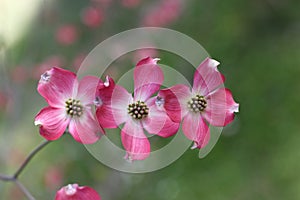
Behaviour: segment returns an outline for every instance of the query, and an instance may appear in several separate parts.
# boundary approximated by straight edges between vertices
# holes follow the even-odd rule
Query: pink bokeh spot
[[[11,73],[12,79],[15,83],[22,84],[26,82],[28,80],[29,76],[28,69],[25,68],[27,67],[21,66],[19,66],[15,67],[12,71],[12,75]]]
[[[104,19],[104,15],[102,11],[98,8],[92,7],[86,7],[82,12],[81,19],[83,23],[84,24],[89,27],[91,28],[95,28],[99,27],[102,23]]]
[[[121,2],[124,7],[130,8],[134,8],[138,6],[141,2],[141,0],[122,0]]]
[[[76,42],[78,38],[78,31],[76,27],[74,25],[70,24],[65,24],[67,25],[63,25],[58,28],[55,34],[56,41],[60,44],[66,46],[70,45]]]
[[[160,1],[156,6],[147,12],[142,21],[143,26],[164,26],[168,25],[172,23],[179,18],[180,15],[182,11],[182,5],[184,1],[178,0],[163,0],[165,1]]]
[[[55,189],[56,186],[62,184],[63,182],[63,171],[60,167],[56,166],[52,166],[48,168],[47,169],[47,173],[45,173],[44,180],[44,182],[47,188],[49,188],[51,190]]]

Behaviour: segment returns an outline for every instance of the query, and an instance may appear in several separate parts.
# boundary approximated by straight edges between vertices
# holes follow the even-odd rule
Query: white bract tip
[[[109,87],[110,83],[109,82],[109,77],[107,75],[106,78],[104,79],[106,79],[104,83],[105,88],[106,87]]]
[[[34,120],[34,125],[37,126],[42,125],[42,122],[38,120],[36,120],[35,122]]]
[[[231,111],[236,113],[239,112],[239,104],[237,103],[233,105],[231,109]]]
[[[47,70],[45,73],[41,75],[40,81],[45,82],[49,82],[50,80],[51,75],[50,74]]]
[[[152,60],[156,63],[155,64],[162,59],[158,58],[155,58]]]
[[[75,185],[70,184],[68,185],[64,188],[65,190],[66,195],[71,196],[75,194],[77,190],[76,189]]]
[[[220,63],[217,61],[213,59],[209,59],[209,61],[208,66],[215,69],[217,71],[218,71],[217,67]]]
[[[195,141],[193,145],[191,148],[191,149],[195,149],[199,146],[198,145]]]
[[[127,162],[132,163],[133,161],[132,156],[131,158],[131,154],[130,156],[127,152],[126,155],[125,154],[124,158]]]

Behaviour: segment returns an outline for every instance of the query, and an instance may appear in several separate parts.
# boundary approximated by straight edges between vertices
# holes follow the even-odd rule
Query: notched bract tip
[[[70,184],[68,185],[64,188],[66,195],[71,196],[75,194],[77,190],[75,186],[74,188],[74,185]]]
[[[110,76],[106,76],[106,78],[104,79],[106,79],[104,83],[105,88],[106,87],[109,87],[110,86],[109,77]]]
[[[45,83],[50,81],[51,76],[49,71],[47,71],[41,75],[40,82],[44,82]]]
[[[42,122],[38,120],[36,121],[34,121],[34,125],[37,126],[43,125],[42,124]]]
[[[124,157],[124,159],[129,163],[133,163],[133,158],[132,160],[131,154],[130,156],[127,152],[125,156]]]

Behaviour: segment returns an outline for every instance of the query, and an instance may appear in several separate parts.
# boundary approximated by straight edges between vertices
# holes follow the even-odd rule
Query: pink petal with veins
[[[225,79],[225,77],[218,71],[217,67],[219,64],[219,62],[210,58],[206,58],[199,66],[195,72],[194,77],[193,87],[193,91],[204,96],[208,94],[224,83]]]
[[[193,141],[194,141],[195,144],[194,144],[193,148],[201,148],[205,147],[208,143],[210,138],[210,132],[208,126],[200,115],[201,114],[195,113],[197,114],[191,113],[187,115],[184,118],[182,126],[183,132],[186,136],[189,139]]]
[[[77,92],[77,82],[76,75],[72,72],[59,68],[53,67],[53,68],[47,71],[42,75],[38,85],[38,92],[39,92],[41,96],[43,96],[50,106],[55,107],[65,107],[65,100],[66,100],[71,97],[76,96]]]
[[[111,108],[111,106],[103,105],[98,108],[97,107],[96,114],[97,118],[100,125],[104,128],[117,128],[120,123],[117,123],[114,116],[113,112]]]
[[[150,144],[148,139],[144,134],[143,128],[140,122],[132,120],[128,120],[125,124],[121,132],[121,135],[122,143],[127,153],[125,157],[126,159],[131,160],[142,160],[146,158],[150,155]]]
[[[113,113],[112,113],[114,121],[115,121],[117,125],[121,125],[119,124],[123,123],[129,119],[128,111],[127,109],[129,104],[133,102],[133,100],[132,95],[128,93],[126,89],[118,85],[116,85],[113,91],[111,101],[111,106]]]
[[[221,127],[225,126],[231,122],[232,122],[235,116],[234,112],[238,112],[239,106],[234,100],[231,91],[225,88],[220,88],[207,96],[206,98],[208,103],[206,108],[203,114],[204,117],[211,125],[216,126],[221,126]]]
[[[137,100],[145,101],[150,97],[156,92],[158,91],[164,79],[163,73],[159,66],[155,63],[157,63],[157,59],[154,59],[149,57],[139,61],[134,70],[134,99]]]
[[[102,128],[98,123],[93,115],[91,111],[86,108],[84,114],[79,118],[74,118],[70,121],[69,130],[70,133],[77,142],[85,144],[89,144],[94,143],[98,140],[99,140],[102,134],[104,134],[104,130]]]
[[[114,80],[110,77],[107,76],[105,82],[99,84],[97,88],[96,96],[101,100],[101,103],[108,105],[112,104],[111,103],[111,100],[112,96],[115,86]]]
[[[167,113],[172,120],[176,122],[180,122],[185,115],[186,115],[188,111],[187,107],[187,103],[192,94],[189,87],[185,85],[179,84],[159,91],[158,96],[163,98],[164,100],[164,107]]]
[[[158,58],[152,59],[154,58],[149,57],[145,57],[147,58],[144,58],[137,62],[136,67],[149,64],[154,64],[155,66],[160,59]]]
[[[40,126],[40,133],[45,139],[50,140],[55,140],[61,137],[66,129],[70,120],[66,116],[65,109],[63,108],[59,108],[45,107],[36,115],[34,124]]]
[[[80,99],[83,105],[90,105],[94,102],[96,95],[97,88],[99,84],[103,84],[101,80],[98,78],[94,76],[85,76],[80,82],[78,88],[78,93],[77,98]]]
[[[156,98],[152,98],[152,99],[146,102],[149,108],[149,115],[143,120],[142,121],[143,126],[150,134],[154,134],[158,135],[162,137],[169,137],[177,133],[177,132],[179,128],[179,123],[173,122],[169,117],[165,111],[162,111],[157,108],[158,107],[155,103]]]
[[[104,128],[117,128],[119,124],[126,120],[125,115],[121,109],[115,111],[116,116],[119,110],[121,113],[121,117],[117,118],[120,119],[124,118],[123,120],[117,122],[113,119],[115,119],[112,108],[111,107],[112,96],[114,92],[115,88],[115,84],[112,78],[111,78],[107,76],[105,82],[101,84],[99,84],[97,89],[96,96],[95,104],[97,108],[96,110],[96,114],[99,124]],[[120,93],[125,93],[126,95],[126,91],[124,88],[120,88],[116,87],[116,93],[114,94],[116,98],[119,98]],[[128,99],[126,98],[133,98],[129,95],[125,97],[125,105]]]

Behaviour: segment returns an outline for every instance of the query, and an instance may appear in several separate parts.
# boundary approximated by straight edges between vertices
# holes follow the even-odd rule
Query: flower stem
[[[48,144],[52,141],[45,140],[47,141],[44,141],[38,146],[30,153],[22,164],[19,168],[15,173],[13,176],[16,180],[22,172],[34,156],[42,149]]]
[[[35,199],[27,189],[21,182],[18,181],[20,180],[15,179],[15,182],[18,187],[19,187],[29,200],[35,200]]]
[[[0,174],[0,180],[5,181],[14,181],[13,177],[12,176],[8,176],[6,175]]]
[[[28,164],[37,153],[41,150],[48,144],[52,141],[45,140],[47,141],[44,141],[33,150],[27,157],[18,169],[14,174],[15,175],[11,176],[0,174],[0,180],[5,181],[10,181],[15,183],[19,188],[26,196],[29,200],[35,200],[35,199],[27,189],[18,179],[18,178]]]

